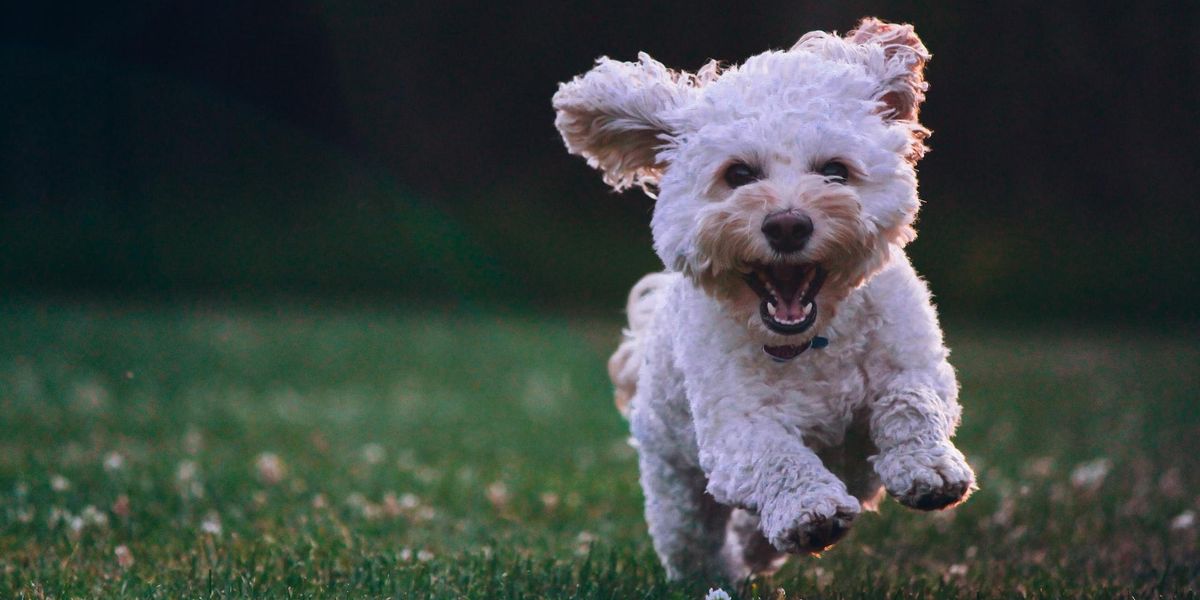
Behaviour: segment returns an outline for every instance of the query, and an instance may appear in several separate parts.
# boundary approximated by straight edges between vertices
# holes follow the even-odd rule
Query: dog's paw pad
[[[929,511],[943,509],[954,505],[964,500],[971,486],[970,481],[956,481],[945,483],[940,487],[935,487],[924,484],[920,484],[904,494],[897,495],[897,500],[906,506],[916,509]]]
[[[806,510],[788,526],[771,537],[772,544],[780,551],[791,553],[818,553],[833,545],[846,535],[858,513],[857,507],[848,505],[835,508],[827,511],[819,510]]]
[[[843,537],[849,530],[854,517],[838,514],[831,518],[820,516],[793,530],[788,537],[789,545],[795,548],[794,552],[805,553],[818,553],[833,545]]]
[[[951,446],[944,446],[881,456],[876,463],[876,467],[889,493],[905,506],[920,510],[938,510],[953,506],[965,500],[974,489],[974,474],[959,451]]]

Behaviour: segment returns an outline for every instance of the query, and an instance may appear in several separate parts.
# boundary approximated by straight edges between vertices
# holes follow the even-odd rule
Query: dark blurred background
[[[567,155],[552,124],[550,99],[558,83],[588,69],[597,55],[632,60],[641,49],[673,67],[694,69],[710,58],[735,63],[768,48],[786,48],[806,30],[848,30],[864,14],[913,23],[935,57],[926,74],[933,85],[922,118],[935,133],[920,172],[925,206],[911,254],[950,316],[999,318],[1194,319],[1200,299],[1197,178],[1200,159],[1200,2],[759,2],[755,3],[639,2],[175,2],[145,1],[4,10],[0,67],[0,285],[10,293],[167,297],[308,295],[423,303],[616,311],[636,277],[657,267],[646,226],[653,202],[639,193],[612,194],[581,159]]]

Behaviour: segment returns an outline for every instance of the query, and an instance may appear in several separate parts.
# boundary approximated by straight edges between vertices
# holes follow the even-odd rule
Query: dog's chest
[[[736,351],[719,358],[715,355],[704,365],[692,365],[685,376],[689,395],[705,398],[719,406],[726,419],[765,420],[782,425],[802,435],[810,447],[821,449],[839,445],[843,442],[846,432],[863,412],[869,395],[867,382],[853,355],[845,351],[833,353],[822,350],[809,350],[787,363],[775,363],[758,351]]]
[[[865,414],[871,391],[865,367],[871,352],[874,323],[865,312],[861,296],[855,295],[845,301],[838,316],[823,332],[828,338],[828,346],[809,349],[787,362],[776,362],[731,319],[721,317],[715,304],[702,299],[691,305],[695,310],[672,316],[683,317],[672,324],[676,335],[676,366],[681,370],[691,405],[702,404],[710,406],[725,419],[774,422],[802,435],[809,446],[817,450],[841,445],[849,428]]]
[[[844,353],[827,352],[823,349],[811,349],[792,360],[782,364],[753,361],[744,366],[742,376],[763,382],[756,399],[762,411],[771,413],[782,422],[801,431],[809,444],[816,448],[840,445],[847,431],[864,409],[868,396],[867,383],[855,356],[848,356]]]

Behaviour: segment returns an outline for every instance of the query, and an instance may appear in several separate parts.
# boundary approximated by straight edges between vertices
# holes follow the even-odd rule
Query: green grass
[[[603,363],[616,337],[620,321],[387,308],[273,306],[210,308],[11,301],[0,310],[0,597],[200,597],[701,598],[713,582],[665,583],[644,531],[634,452],[624,444],[625,425],[612,407]],[[1196,597],[1200,578],[1199,525],[1185,522],[1200,511],[1200,355],[1193,333],[1002,330],[950,326],[947,333],[961,377],[966,417],[957,440],[979,471],[982,490],[956,511],[923,515],[886,502],[880,514],[863,516],[847,540],[818,559],[793,559],[777,577],[740,589],[741,597],[849,598],[900,597]],[[1108,474],[1087,483],[1079,467],[1094,461]],[[122,566],[117,553],[122,545],[134,562]]]

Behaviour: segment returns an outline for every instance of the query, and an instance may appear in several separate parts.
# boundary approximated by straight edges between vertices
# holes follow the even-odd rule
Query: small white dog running
[[[649,532],[669,577],[724,575],[734,580],[778,569],[787,553],[819,553],[841,538],[861,511],[873,509],[885,490],[906,506],[927,510],[959,504],[974,488],[974,473],[950,440],[959,422],[958,387],[927,288],[904,254],[919,205],[915,167],[929,132],[918,122],[928,52],[911,27],[867,18],[845,37],[823,32],[807,33],[788,51],[769,51],[727,69],[711,62],[694,74],[671,70],[642,53],[634,64],[601,58],[591,71],[561,86],[553,100],[557,125],[570,152],[584,156],[617,191],[638,184],[657,198],[651,223],[655,248],[668,271],[647,276],[633,289],[628,306],[630,329],[610,364],[619,407],[627,411],[638,450]]]

